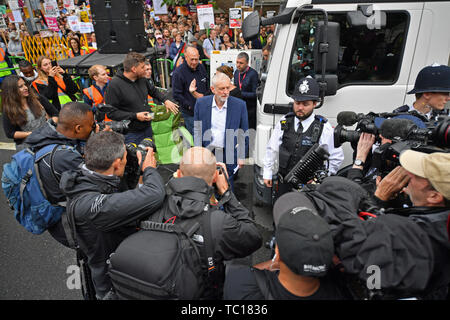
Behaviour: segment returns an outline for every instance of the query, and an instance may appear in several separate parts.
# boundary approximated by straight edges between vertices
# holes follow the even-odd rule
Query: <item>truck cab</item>
[[[261,85],[258,91],[257,126],[255,145],[252,156],[254,163],[254,204],[272,204],[272,191],[264,185],[262,177],[263,162],[267,145],[276,122],[293,107],[290,96],[297,81],[301,78],[308,75],[324,80],[323,101],[316,113],[326,117],[334,127],[338,114],[342,111],[353,111],[358,113],[379,112],[390,112],[398,107],[416,101],[414,96],[406,93],[413,88],[417,74],[423,67],[435,63],[449,65],[450,39],[448,32],[450,28],[450,2],[442,1],[374,1],[370,2],[337,0],[316,0],[310,1],[290,0],[280,7],[280,12],[277,16],[267,19],[259,19],[259,26],[253,14],[244,20],[243,31],[246,40],[255,35],[248,31],[256,27],[273,24],[276,26],[270,57],[265,70],[266,74],[261,74]],[[323,64],[319,43],[324,36],[330,47],[324,50],[328,56]],[[352,149],[348,144],[344,144],[345,160],[343,166],[350,164],[352,160]]]

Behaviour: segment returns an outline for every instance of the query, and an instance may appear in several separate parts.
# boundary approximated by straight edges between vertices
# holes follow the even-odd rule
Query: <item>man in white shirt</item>
[[[217,38],[217,34],[216,30],[212,29],[210,32],[209,38],[205,39],[203,43],[203,47],[205,55],[208,59],[210,59],[212,51],[215,50],[220,50],[220,44],[221,42],[219,38]]]
[[[266,149],[266,155],[264,161],[264,167],[263,176],[264,182],[267,187],[272,187],[272,179],[276,162],[278,161],[278,176],[285,177],[290,171],[302,158],[316,142],[321,146],[328,150],[329,154],[328,167],[329,174],[335,174],[344,159],[344,154],[342,148],[334,148],[334,130],[325,118],[314,114],[314,109],[319,99],[319,87],[317,83],[314,79],[308,77],[300,80],[297,84],[291,97],[294,98],[293,111],[282,117],[275,127]],[[279,183],[277,194],[277,198],[283,194],[292,190],[292,186],[286,183]]]
[[[229,95],[231,85],[231,81],[229,77],[222,73],[217,73],[212,79],[212,83],[211,90],[214,94],[197,99],[194,110],[194,145],[206,147],[214,153],[218,162],[225,162],[231,187],[233,187],[233,174],[244,165],[244,161],[248,153],[248,145],[249,141],[248,130],[248,119],[245,102],[242,100]]]

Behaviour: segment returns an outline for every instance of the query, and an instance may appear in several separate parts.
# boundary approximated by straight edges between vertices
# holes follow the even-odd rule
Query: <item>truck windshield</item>
[[[348,24],[346,12],[328,13],[329,20],[340,23],[340,44],[338,66],[337,72],[339,87],[354,84],[391,84],[396,82],[399,72],[405,42],[409,15],[405,12],[386,12],[387,16],[386,26],[381,28],[362,26],[354,27]],[[314,76],[314,58],[313,54],[315,38],[315,23],[324,17],[319,13],[309,13],[304,15],[297,28],[293,50],[291,56],[287,90],[288,95],[292,94],[294,86],[301,78],[309,75]]]

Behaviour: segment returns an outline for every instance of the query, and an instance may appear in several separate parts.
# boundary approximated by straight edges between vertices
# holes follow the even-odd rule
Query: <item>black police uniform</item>
[[[429,92],[450,92],[450,67],[443,65],[433,65],[431,66],[427,66],[422,69],[417,76],[414,87],[408,94],[424,93]],[[445,116],[449,115],[449,110],[433,110],[431,111],[431,115],[429,119],[431,121],[437,120],[438,116]],[[410,112],[410,105],[404,105],[397,108],[392,112]]]
[[[294,112],[289,112],[281,122],[281,128],[283,132],[282,142],[279,149],[279,183],[276,197],[278,198],[283,194],[292,190],[292,185],[283,182],[282,178],[286,176],[293,168],[311,148],[314,144],[318,142],[322,133],[324,124],[328,121],[326,118],[316,115],[313,122],[305,132],[301,128],[296,131],[295,124],[295,116]],[[311,78],[304,78],[299,81],[296,86],[292,98],[296,101],[315,101],[319,100],[319,87],[316,81]]]

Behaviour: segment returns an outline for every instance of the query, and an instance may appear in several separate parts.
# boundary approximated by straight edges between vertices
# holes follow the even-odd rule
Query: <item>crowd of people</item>
[[[81,91],[62,68],[44,55],[38,59],[37,70],[27,61],[21,61],[19,75],[7,75],[2,82],[2,116],[6,136],[15,140],[18,150],[28,148],[35,151],[52,144],[57,147],[37,164],[45,195],[53,205],[65,203],[71,232],[63,219],[48,227],[49,233],[61,244],[70,247],[68,235],[73,233],[89,269],[94,295],[98,300],[137,297],[160,297],[166,285],[145,272],[162,270],[153,264],[168,262],[160,251],[148,262],[140,258],[148,254],[133,247],[134,253],[116,265],[120,252],[128,253],[126,243],[157,227],[186,235],[193,250],[182,256],[187,266],[196,251],[201,258],[200,275],[195,284],[179,280],[165,297],[178,298],[252,300],[332,300],[382,298],[448,299],[450,278],[449,200],[450,154],[447,149],[429,154],[411,150],[401,153],[397,167],[382,175],[369,161],[376,137],[364,133],[360,136],[352,169],[341,175],[338,170],[344,159],[343,150],[335,144],[333,128],[325,118],[315,113],[320,91],[317,81],[309,77],[300,79],[292,95],[293,109],[276,123],[266,150],[264,162],[264,184],[276,192],[273,210],[275,244],[272,259],[254,266],[239,266],[229,261],[249,256],[262,246],[263,239],[251,214],[234,193],[234,177],[249,155],[249,129],[256,129],[256,90],[259,80],[258,73],[251,67],[248,54],[242,51],[235,60],[236,69],[222,65],[210,80],[201,57],[209,58],[212,50],[238,48],[267,48],[273,35],[273,28],[262,28],[260,37],[251,43],[244,44],[239,34],[237,44],[227,24],[226,14],[216,16],[216,27],[207,34],[199,30],[195,14],[187,18],[169,14],[156,21],[151,18],[146,26],[150,46],[164,47],[165,57],[176,61],[183,54],[173,73],[171,95],[160,92],[151,81],[151,65],[142,53],[129,52],[123,62],[123,69],[110,79],[105,66],[95,65],[88,70],[92,85]],[[142,147],[136,154],[140,179],[134,186],[122,184],[131,152],[130,144],[138,145],[153,135],[149,101],[154,99],[166,107],[166,113],[181,114],[185,126],[194,138],[194,145],[184,151],[177,171],[169,181],[164,181],[158,170],[154,147]],[[419,73],[414,90],[417,102],[396,112],[410,112],[426,123],[435,121],[450,98],[450,68],[446,66],[429,66]],[[318,185],[308,183],[300,192],[283,180],[301,158],[316,145],[325,146],[330,156],[323,164],[329,175]],[[101,132],[98,121],[129,121],[127,134],[116,133],[108,126]],[[374,291],[369,285],[369,268],[379,267],[381,274]],[[187,267],[177,271],[177,276],[189,278]],[[74,55],[82,49],[76,40],[72,45]],[[391,143],[393,138],[383,133],[382,143]],[[273,177],[278,174],[279,182],[276,186]]]

